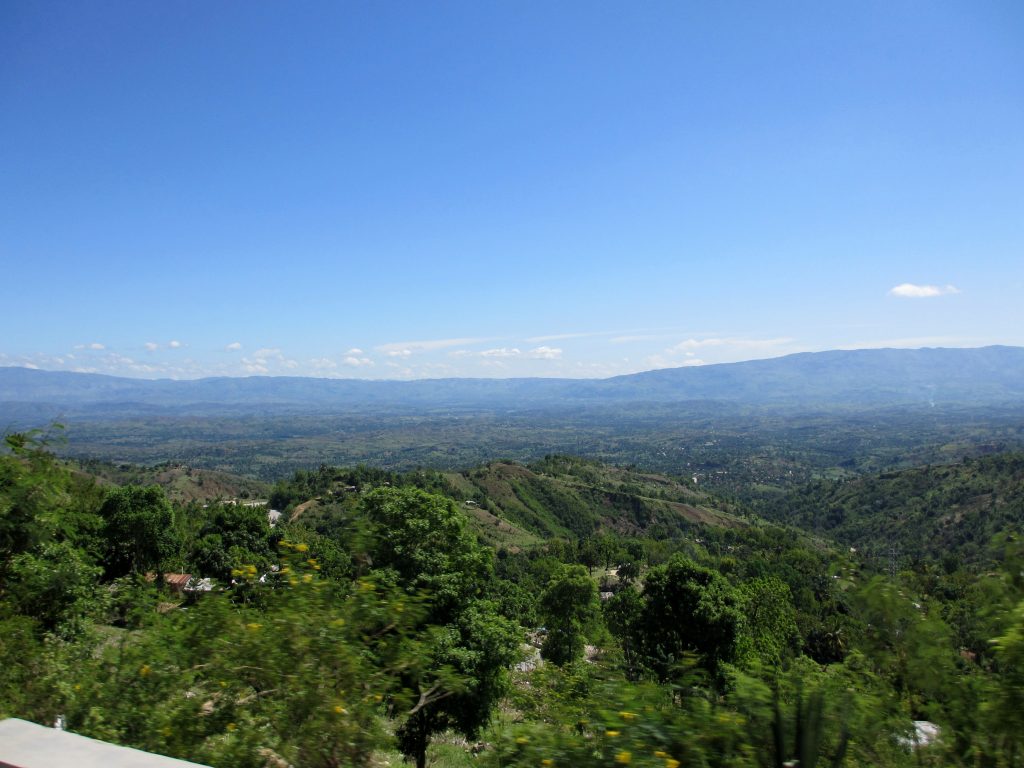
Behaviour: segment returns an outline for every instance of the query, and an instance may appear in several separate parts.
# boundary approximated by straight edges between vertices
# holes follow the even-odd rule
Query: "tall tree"
[[[519,633],[515,625],[500,615],[497,604],[482,598],[493,570],[491,551],[479,546],[468,528],[463,514],[449,498],[412,488],[380,488],[366,495],[364,509],[373,527],[369,549],[373,564],[384,581],[393,581],[410,592],[424,592],[429,604],[421,629],[431,637],[426,649],[430,663],[411,670],[405,685],[414,692],[413,703],[397,733],[400,748],[422,768],[426,765],[426,750],[432,735],[452,728],[472,739],[489,720],[492,710],[507,689],[507,669],[518,657]]]
[[[543,658],[559,665],[564,665],[580,659],[583,655],[586,635],[595,631],[599,621],[600,609],[596,585],[583,565],[565,565],[554,576],[540,599],[540,614],[548,631],[541,650]]]
[[[162,489],[157,486],[123,486],[110,492],[100,509],[100,514],[104,521],[103,535],[106,547],[104,561],[108,575],[114,577],[135,573],[142,573],[151,569],[161,573],[164,560],[174,552],[175,544],[173,533],[173,510]]]

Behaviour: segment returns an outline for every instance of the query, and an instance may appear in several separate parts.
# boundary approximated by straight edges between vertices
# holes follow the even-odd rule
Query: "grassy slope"
[[[540,536],[586,536],[602,531],[632,534],[647,532],[658,527],[667,532],[684,530],[694,524],[730,527],[745,525],[744,521],[725,510],[708,495],[687,484],[664,476],[638,472],[573,458],[558,457],[528,466],[510,462],[495,462],[459,475],[449,474],[450,483],[468,498],[478,500],[481,509]]]
[[[140,485],[160,485],[171,500],[183,503],[193,501],[206,502],[218,499],[246,498],[255,499],[266,499],[270,489],[269,485],[260,481],[218,471],[198,469],[179,464],[168,463],[155,466],[145,466],[125,464],[111,464],[103,462],[85,462],[80,467],[81,471],[94,476],[102,483],[117,485],[135,484]]]

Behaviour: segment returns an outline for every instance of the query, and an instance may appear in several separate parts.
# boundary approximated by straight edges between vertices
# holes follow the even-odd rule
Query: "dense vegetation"
[[[327,467],[297,473],[270,489],[270,503],[285,513],[276,527],[269,526],[265,508],[222,501],[172,501],[159,485],[110,484],[63,463],[30,435],[14,434],[0,457],[0,713],[52,724],[59,715],[76,732],[217,766],[374,766],[403,755],[455,765],[775,766],[791,760],[860,766],[1023,764],[1024,550],[1019,537],[1021,456],[1013,454],[805,487],[788,498],[762,501],[761,512],[783,522],[788,508],[805,531],[770,523],[683,480],[554,455],[527,466],[499,461],[457,473]],[[161,577],[179,571],[215,580],[209,592],[174,592]],[[931,720],[942,729],[938,743],[914,747],[912,720]],[[899,534],[902,557],[880,559],[862,554]]]

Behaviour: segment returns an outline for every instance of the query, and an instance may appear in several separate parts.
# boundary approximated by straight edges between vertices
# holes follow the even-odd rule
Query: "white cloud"
[[[325,357],[317,358],[310,359],[309,364],[313,369],[318,370],[336,369],[339,365],[334,361]]]
[[[242,349],[242,344],[236,341],[228,344],[224,347],[226,351],[237,351]]]
[[[893,296],[904,298],[928,298],[961,293],[961,291],[953,285],[948,284],[944,286],[928,285],[921,285],[909,283],[902,283],[890,289],[889,294]]]
[[[725,362],[733,362],[767,354],[782,354],[799,350],[793,347],[795,339],[784,337],[765,339],[738,337],[715,336],[704,338],[692,338],[686,339],[664,350],[662,354],[652,355],[646,359],[646,363],[651,369],[674,367],[688,367]]]
[[[176,340],[172,340],[168,343],[168,347],[172,349],[177,349],[183,346],[182,342]]]
[[[145,342],[144,346],[146,350],[151,352],[157,350],[159,346],[156,342]]]
[[[377,346],[377,350],[393,357],[407,357],[416,353],[433,351],[450,347],[470,345],[486,341],[488,339],[476,338],[458,338],[454,339],[447,339],[389,343]]]
[[[725,348],[735,350],[763,350],[781,346],[792,343],[794,339],[785,337],[770,339],[755,339],[728,337],[724,338],[718,337],[700,339],[691,338],[680,342],[665,351],[669,353],[692,353],[699,349],[716,348]]]
[[[565,333],[536,336],[527,338],[526,341],[530,343],[540,343],[548,341],[554,341],[597,336],[608,335],[608,332],[573,332],[569,333]]]
[[[363,350],[358,348],[351,348],[344,354],[347,356],[360,356],[364,354]]]
[[[74,349],[80,350],[85,349],[99,351],[106,349],[105,345],[97,342],[95,342],[88,344],[79,344],[74,346]]]
[[[529,351],[526,356],[532,359],[557,360],[562,358],[563,349],[544,346],[540,346]]]
[[[345,366],[352,367],[366,367],[373,366],[374,362],[370,359],[366,357],[360,357],[353,355],[348,355],[342,361]]]
[[[242,357],[241,362],[245,370],[250,373],[258,373],[262,374],[271,372],[271,368],[294,370],[300,366],[296,360],[288,358],[277,348],[262,348],[255,351],[251,357]]]
[[[495,358],[501,358],[516,357],[522,354],[518,348],[497,348],[493,349],[485,350],[479,353],[482,357]]]

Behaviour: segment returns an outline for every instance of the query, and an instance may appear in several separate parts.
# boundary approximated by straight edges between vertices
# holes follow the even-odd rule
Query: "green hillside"
[[[530,465],[507,462],[494,462],[458,475],[451,473],[444,475],[456,489],[468,494],[485,509],[538,535],[584,537],[600,532],[613,532],[626,535],[645,533],[663,536],[677,535],[696,524],[729,527],[745,526],[744,521],[724,509],[723,503],[685,483],[665,476],[604,465],[598,462],[564,456],[552,456]]]
[[[168,462],[152,466],[129,464],[117,464],[99,461],[83,461],[78,463],[82,471],[95,477],[102,482],[117,485],[157,485],[163,488],[168,498],[181,503],[234,499],[266,499],[270,491],[270,485],[261,481],[225,472],[195,468],[183,464]]]
[[[942,466],[927,466],[845,480],[815,482],[762,506],[761,513],[769,519],[794,525],[860,549],[885,556],[891,550],[911,559],[951,556],[966,562],[983,561],[988,543],[995,533],[1020,532],[1024,518],[1024,453],[1012,452]]]

